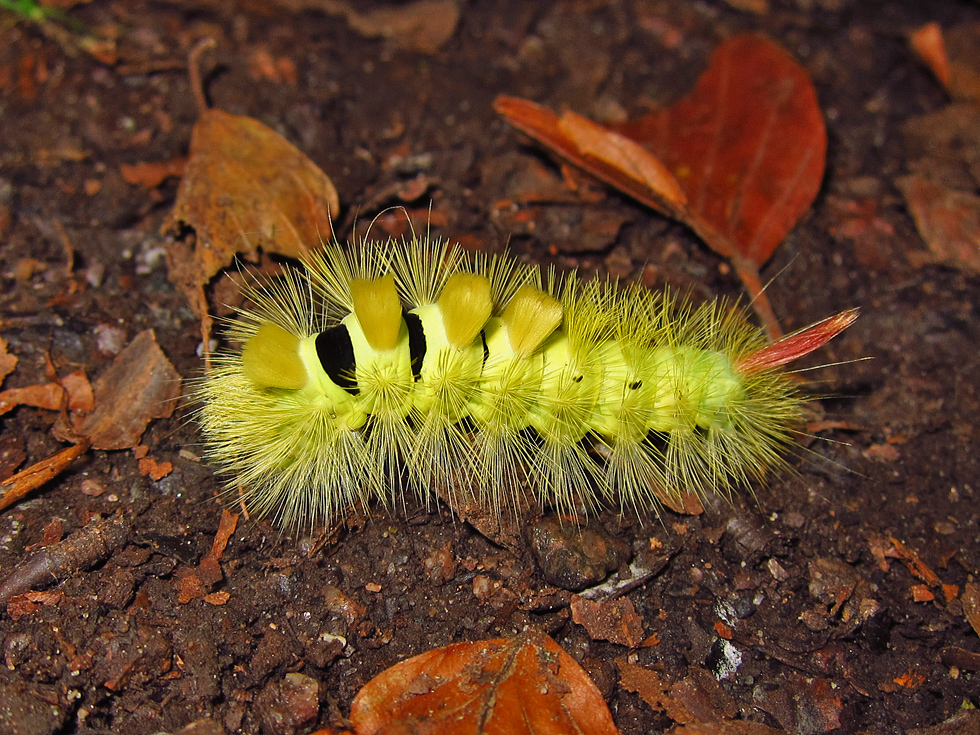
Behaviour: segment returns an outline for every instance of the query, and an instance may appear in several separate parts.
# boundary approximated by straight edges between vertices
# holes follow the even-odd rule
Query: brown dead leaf
[[[949,189],[923,176],[911,175],[899,179],[897,183],[915,220],[917,229],[929,248],[936,261],[980,273],[980,197],[968,192]]]
[[[64,592],[60,591],[49,592],[33,590],[11,597],[7,605],[7,612],[11,619],[16,620],[26,615],[32,614],[42,605],[59,605],[64,596]]]
[[[651,207],[690,226],[713,250],[731,259],[752,298],[752,303],[774,338],[780,330],[763,291],[758,271],[814,200],[823,177],[827,144],[826,131],[812,83],[804,69],[781,47],[760,35],[744,34],[729,39],[717,48],[693,91],[669,108],[617,126],[603,127],[569,112],[560,117],[533,102],[501,96],[494,102],[495,109],[514,125],[565,159]]]
[[[593,601],[578,595],[573,595],[570,606],[574,622],[585,627],[592,639],[607,640],[617,644],[633,648],[639,646],[646,638],[642,618],[638,615],[632,603],[627,597],[604,601]]]
[[[199,597],[204,598],[209,604],[220,605],[228,601],[227,593],[210,593],[210,589],[225,577],[219,563],[228,541],[236,529],[239,516],[224,509],[211,549],[201,560],[197,567],[180,569],[176,576],[179,604],[185,604]]]
[[[665,205],[685,217],[686,196],[680,185],[668,169],[661,162],[638,143],[572,112],[564,112],[558,122],[558,131],[569,139],[577,148],[582,155],[592,157],[634,180],[640,185],[665,200]]]
[[[142,476],[148,476],[154,481],[158,481],[172,472],[173,466],[170,461],[158,462],[155,458],[149,457],[138,459],[138,464],[139,470]]]
[[[682,705],[698,722],[718,722],[735,717],[740,710],[732,696],[707,669],[697,666],[690,666],[684,679],[673,684],[670,688],[670,696],[676,705]]]
[[[151,419],[170,417],[181,394],[181,378],[158,345],[153,330],[146,330],[138,335],[114,360],[108,369],[99,377],[94,386],[96,408],[91,414],[74,422],[74,429],[78,434],[88,437],[95,449],[127,449],[137,445]]]
[[[220,591],[204,595],[202,598],[205,602],[214,606],[220,606],[227,603],[231,596],[229,592],[225,591]]]
[[[980,187],[980,105],[970,102],[961,102],[948,105],[938,110],[910,118],[902,127],[905,148],[910,173],[923,176],[946,188],[971,192]]]
[[[296,259],[331,236],[331,219],[339,215],[339,195],[328,177],[290,142],[257,120],[216,110],[204,110],[193,130],[188,163],[167,228],[179,234],[186,226],[196,231],[194,245],[175,241],[167,253],[171,281],[184,291],[198,315],[204,319],[208,309],[202,288],[239,253],[252,262],[258,259],[258,248]]]
[[[8,342],[2,337],[0,337],[0,385],[4,381],[6,377],[14,371],[18,362],[18,357],[8,351]]]
[[[582,668],[549,637],[531,629],[516,638],[454,644],[410,658],[379,674],[362,688],[352,703],[350,717],[357,735],[425,733],[429,735],[461,735],[465,733],[507,733],[511,735],[558,735],[575,732],[584,735],[618,735],[609,710],[598,689]]]

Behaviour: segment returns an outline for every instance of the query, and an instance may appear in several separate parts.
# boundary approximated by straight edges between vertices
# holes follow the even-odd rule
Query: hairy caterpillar
[[[415,237],[408,242],[366,243],[355,249],[329,245],[265,287],[250,287],[253,310],[242,311],[229,330],[242,351],[220,353],[198,388],[199,417],[211,462],[231,475],[250,509],[287,527],[330,525],[357,503],[379,498],[387,507],[400,503],[406,485],[428,499],[439,489],[476,498],[495,510],[508,505],[513,493],[529,488],[540,502],[567,511],[606,503],[643,511],[659,506],[654,488],[675,495],[685,491],[729,493],[783,464],[782,452],[801,416],[802,395],[780,366],[819,347],[849,325],[856,314],[848,311],[771,345],[738,308],[718,302],[694,309],[684,301],[638,287],[546,273],[506,256],[468,255],[457,245]]]

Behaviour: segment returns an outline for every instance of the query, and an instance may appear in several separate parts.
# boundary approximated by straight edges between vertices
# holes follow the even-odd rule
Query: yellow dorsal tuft
[[[501,317],[508,331],[508,337],[512,349],[516,354],[526,356],[532,354],[561,324],[563,316],[562,304],[551,295],[530,285],[524,285],[515,294],[505,309]]]
[[[472,344],[492,313],[491,285],[487,277],[474,273],[457,272],[449,278],[437,302],[448,342],[457,349],[464,349]]]
[[[368,343],[377,352],[388,352],[396,347],[402,322],[402,308],[393,273],[374,280],[355,278],[351,280],[350,285],[354,313]]]
[[[245,343],[242,353],[242,366],[246,377],[255,384],[262,387],[298,390],[306,386],[308,381],[308,374],[299,353],[300,339],[292,333],[273,323],[263,323],[252,337]]]

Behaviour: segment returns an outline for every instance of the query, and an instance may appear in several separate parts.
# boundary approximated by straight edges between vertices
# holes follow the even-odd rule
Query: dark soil
[[[184,378],[201,374],[198,323],[168,279],[159,231],[176,193],[173,178],[154,191],[124,182],[120,165],[184,157],[197,114],[183,62],[195,40],[212,35],[219,46],[206,60],[206,87],[213,106],[257,118],[292,140],[335,181],[345,210],[366,221],[391,204],[432,213],[433,231],[491,251],[508,246],[526,259],[678,288],[702,297],[741,293],[728,265],[677,225],[622,197],[529,207],[521,218],[505,205],[523,171],[550,160],[494,115],[490,102],[502,92],[603,119],[620,108],[632,116],[684,93],[719,40],[744,29],[766,32],[800,59],[814,79],[832,138],[824,191],[763,273],[774,309],[788,330],[858,305],[861,320],[809,362],[834,364],[812,373],[826,419],[841,423],[801,450],[793,472],[729,506],[718,502],[696,517],[665,512],[660,520],[608,513],[592,523],[638,554],[660,549],[664,568],[627,596],[659,643],[634,650],[589,636],[569,615],[569,595],[546,582],[527,543],[501,548],[444,508],[409,507],[393,516],[376,509],[328,538],[285,537],[269,524],[242,519],[221,560],[225,600],[178,602],[179,584],[209,550],[221,517],[220,481],[205,464],[188,408],[151,425],[143,441],[154,459],[173,462],[173,472],[156,482],[141,475],[133,452],[90,451],[37,493],[0,515],[0,581],[38,546],[80,531],[98,515],[114,518],[118,544],[46,590],[61,592],[22,615],[0,614],[0,729],[5,734],[175,732],[197,720],[196,732],[291,733],[339,723],[358,688],[402,658],[453,642],[510,636],[531,625],[549,632],[595,678],[624,734],[660,732],[673,721],[618,684],[620,658],[658,671],[665,682],[699,681],[719,713],[797,732],[902,733],[939,723],[980,701],[978,641],[957,595],[980,574],[980,474],[975,425],[980,406],[980,279],[949,267],[912,265],[925,249],[893,180],[906,171],[900,128],[905,119],[946,105],[945,93],[908,50],[905,32],[936,19],[946,27],[980,19],[978,4],[828,0],[777,0],[763,17],[739,12],[721,2],[642,0],[466,3],[454,36],[432,56],[359,35],[340,17],[213,0],[98,0],[71,12],[89,27],[111,26],[118,34],[119,64],[106,66],[0,14],[0,332],[22,361],[4,388],[44,382],[46,352],[61,375],[81,366],[94,378],[110,364],[113,335],[122,345],[148,327]],[[3,417],[0,447],[6,475],[64,447],[50,434],[55,413],[22,407]],[[892,232],[864,250],[830,234],[841,226],[841,201],[867,202]],[[932,585],[933,601],[914,601],[912,585],[928,585],[899,560],[880,555],[902,542],[951,590]],[[319,712],[308,721],[280,683],[292,672],[318,681]],[[278,82],[259,65],[263,52],[294,65]],[[406,183],[421,174],[429,186],[405,200]],[[714,684],[727,661],[741,652],[741,665]],[[352,216],[339,223],[341,239],[349,236]]]

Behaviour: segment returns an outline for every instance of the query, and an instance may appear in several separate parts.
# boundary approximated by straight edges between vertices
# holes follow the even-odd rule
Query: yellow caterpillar
[[[428,500],[441,488],[452,497],[474,499],[496,510],[507,506],[515,493],[530,489],[541,503],[569,512],[606,503],[643,512],[658,507],[655,487],[668,494],[730,492],[783,464],[782,451],[801,418],[802,396],[779,366],[817,348],[849,325],[856,314],[847,312],[770,346],[740,309],[718,302],[694,309],[682,301],[638,287],[542,272],[506,256],[468,255],[456,245],[415,237],[408,242],[366,243],[350,250],[331,244],[265,287],[249,290],[255,309],[242,312],[229,331],[242,351],[220,353],[198,389],[199,417],[211,462],[231,476],[252,513],[272,516],[281,526],[309,528],[333,524],[357,502],[398,505],[406,485]]]

